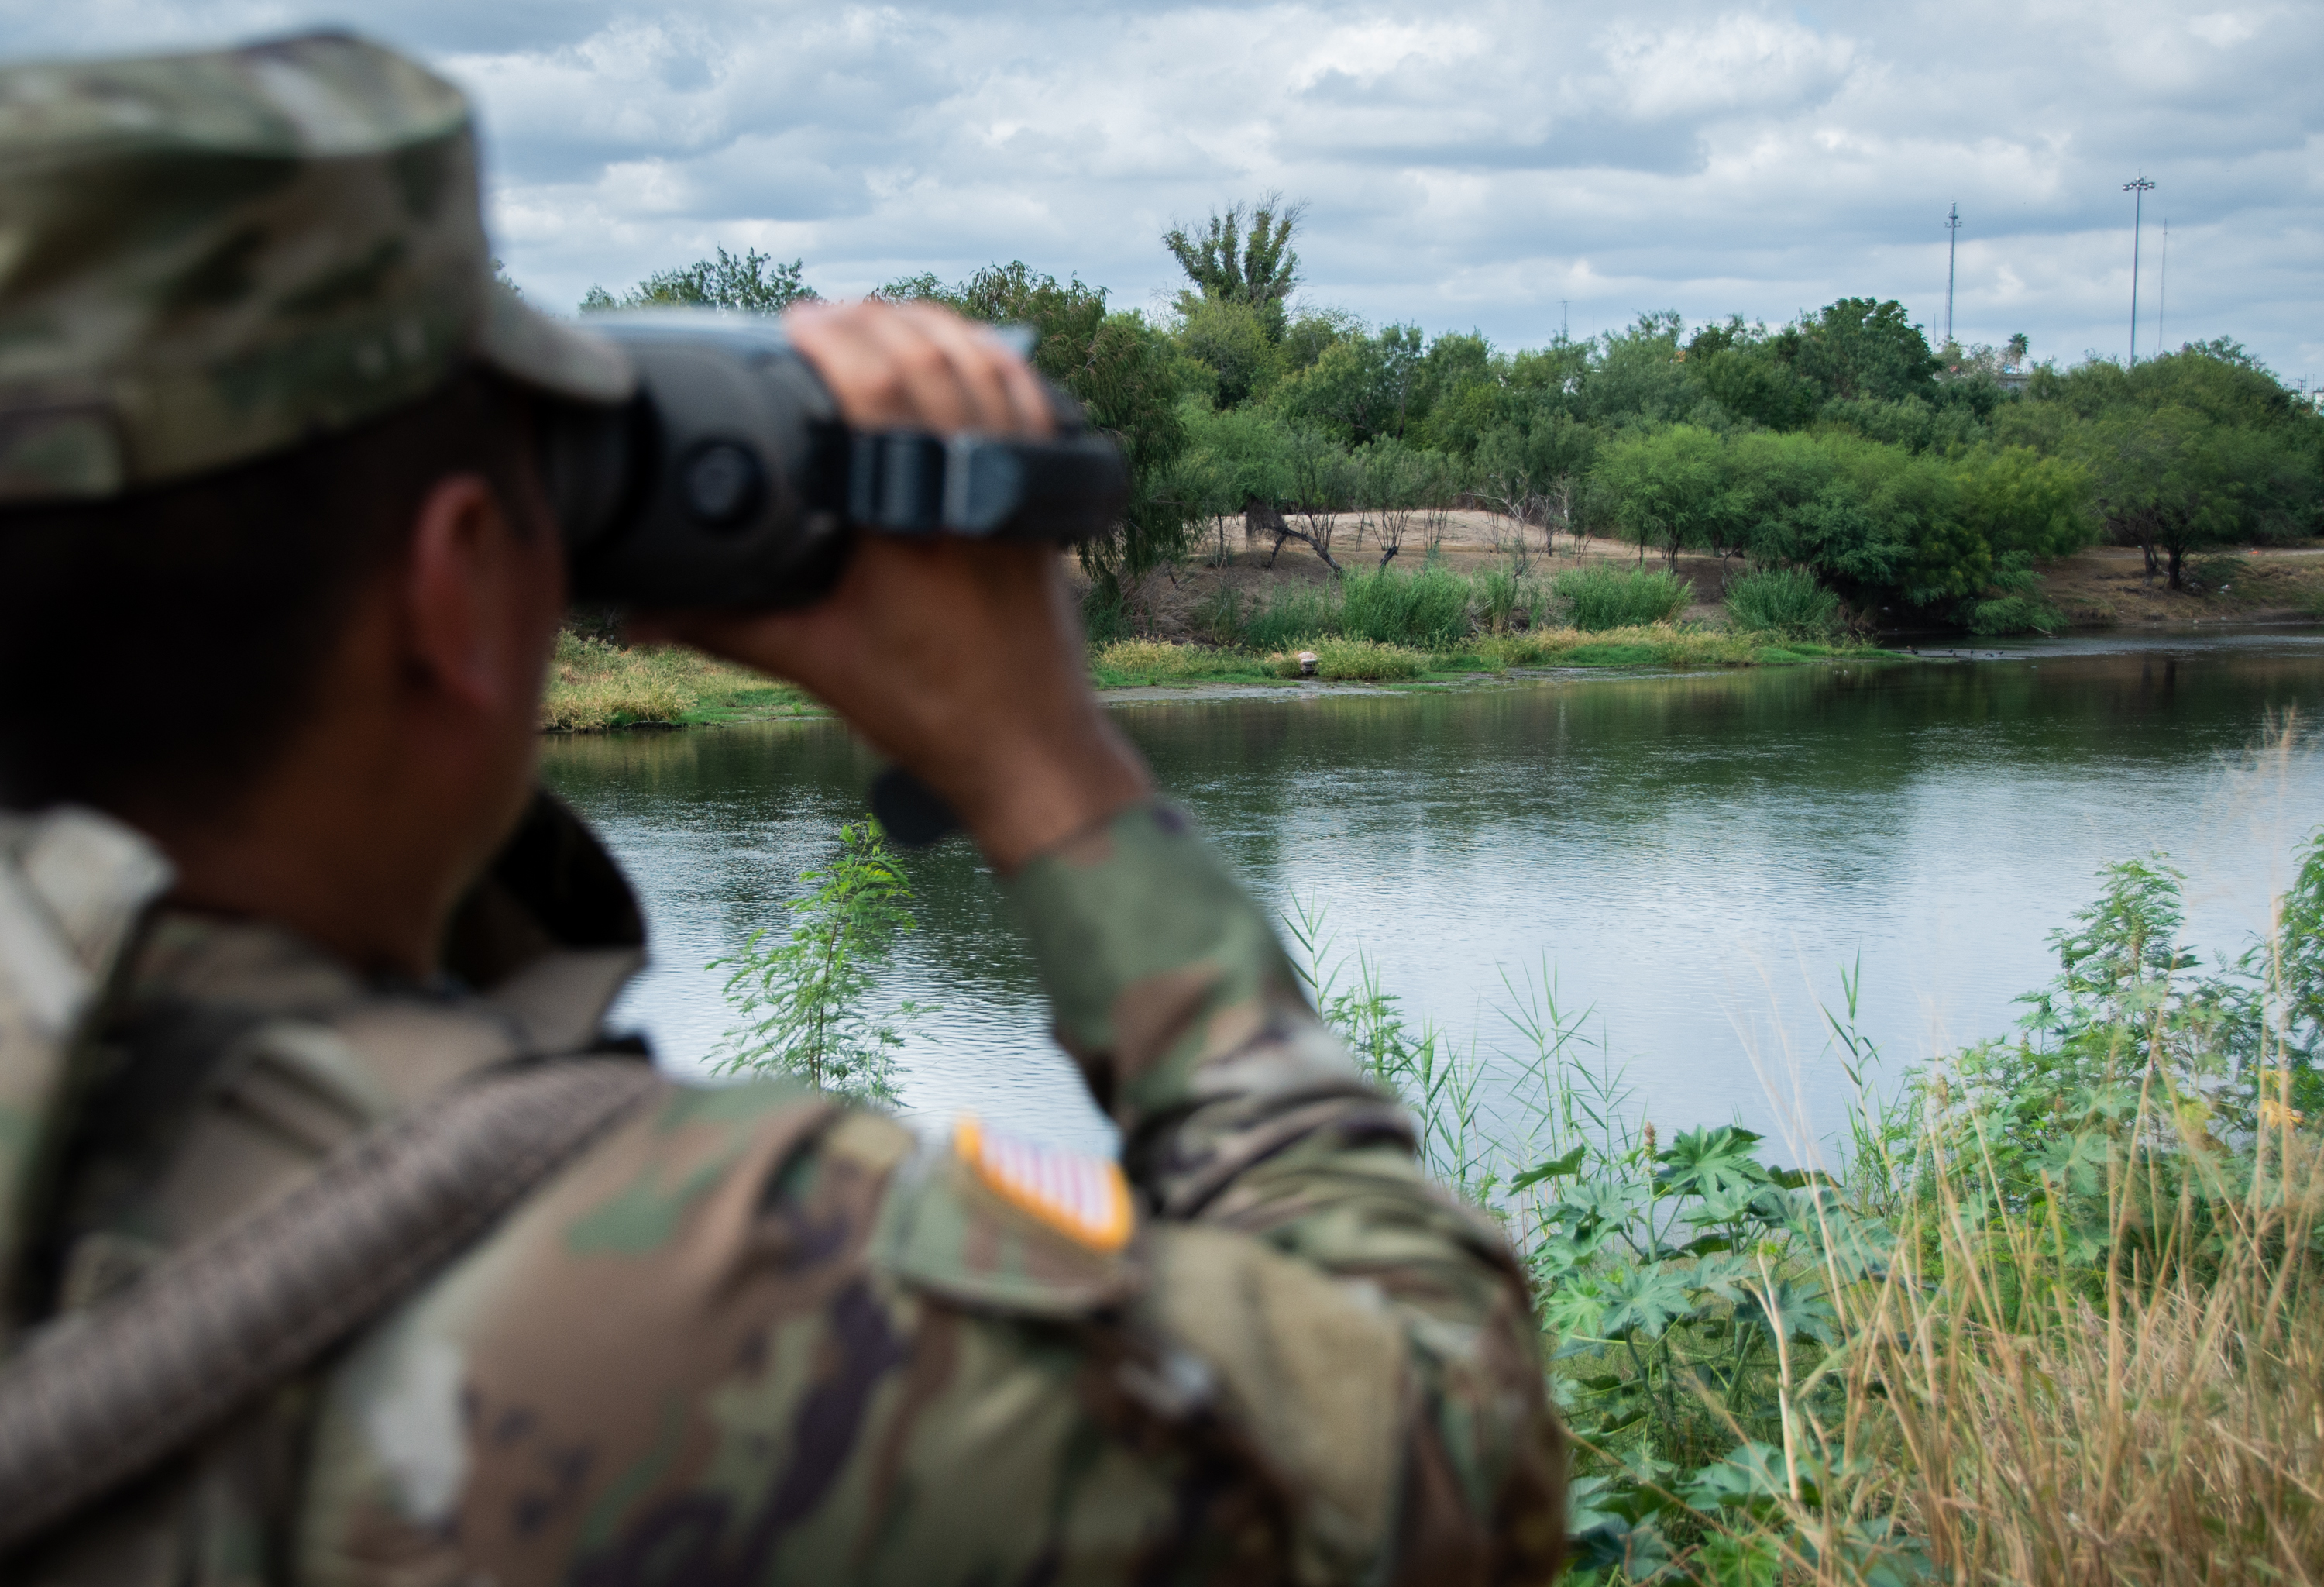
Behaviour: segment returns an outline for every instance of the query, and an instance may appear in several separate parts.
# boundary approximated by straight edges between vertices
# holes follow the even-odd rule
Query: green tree
[[[894,1056],[903,1038],[898,1026],[927,1010],[905,1001],[892,1021],[872,1014],[869,1001],[902,933],[913,928],[909,883],[875,822],[868,818],[840,827],[840,851],[828,865],[801,872],[798,881],[813,890],[786,905],[795,922],[786,937],[765,928],[753,932],[742,949],[708,965],[731,971],[724,990],[737,1020],[716,1048],[717,1069],[734,1074],[779,1073],[793,1075],[816,1089],[865,1102],[894,1102]]]
[[[719,308],[757,314],[778,314],[796,302],[816,300],[819,295],[802,281],[802,261],[779,263],[753,248],[736,257],[721,246],[714,257],[651,275],[620,299],[594,285],[579,305],[584,313],[643,307],[680,306]]]
[[[1847,297],[1828,306],[1812,319],[1802,323],[1791,346],[1790,360],[1802,376],[1821,387],[1831,398],[1894,401],[1911,395],[1930,396],[1941,364],[1919,328],[1910,324],[1900,303]]]
[[[1267,393],[1283,371],[1284,355],[1277,339],[1270,336],[1261,313],[1248,304],[1208,298],[1194,300],[1185,306],[1174,337],[1179,346],[1210,374],[1213,400],[1217,408],[1233,408]]]
[[[1374,336],[1358,332],[1324,346],[1313,364],[1287,380],[1276,401],[1286,414],[1321,426],[1346,446],[1360,446],[1380,436],[1403,436],[1423,355],[1423,339],[1417,327],[1388,326]]]
[[[1250,206],[1239,201],[1222,212],[1213,212],[1204,231],[1191,234],[1185,226],[1174,226],[1161,239],[1194,286],[1186,297],[1243,304],[1259,312],[1272,337],[1281,337],[1288,298],[1297,283],[1298,258],[1289,245],[1301,217],[1303,206],[1285,203],[1279,195],[1270,195]]]
[[[1623,438],[1609,444],[1599,456],[1594,475],[1611,497],[1613,520],[1623,536],[1639,545],[1641,565],[1648,546],[1660,545],[1673,568],[1681,548],[1702,542],[1725,482],[1721,442],[1712,432],[1690,425],[1676,425],[1658,431]]]

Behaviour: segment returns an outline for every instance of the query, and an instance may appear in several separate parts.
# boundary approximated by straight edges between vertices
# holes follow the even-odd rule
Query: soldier
[[[1121,1131],[1120,1164],[1007,1140],[969,1120],[933,1138],[772,1083],[710,1090],[664,1081],[600,1033],[600,1016],[642,955],[636,907],[580,824],[530,787],[539,691],[562,608],[562,556],[527,437],[543,401],[618,402],[632,376],[611,343],[525,310],[490,280],[466,104],[420,67],[354,39],[318,35],[219,54],[0,69],[0,1579],[26,1587],[1079,1581],[1536,1582],[1554,1573],[1562,1541],[1562,1461],[1524,1279],[1499,1233],[1416,1170],[1404,1115],[1365,1084],[1307,1006],[1266,920],[1151,784],[1089,691],[1056,555],[1035,548],[863,540],[833,595],[800,614],[660,616],[654,632],[803,684],[950,802],[1013,898],[1053,1002],[1056,1032]],[[1026,435],[1051,422],[1038,385],[997,343],[941,312],[868,304],[794,314],[789,331],[852,423]]]

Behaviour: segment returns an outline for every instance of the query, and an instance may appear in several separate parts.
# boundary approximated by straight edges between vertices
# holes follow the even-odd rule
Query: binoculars
[[[619,409],[550,404],[540,426],[540,470],[565,540],[575,598],[632,606],[776,609],[808,605],[835,584],[857,533],[1071,542],[1106,533],[1129,498],[1128,467],[1112,439],[1090,430],[1073,399],[1051,385],[1057,434],[1047,441],[852,429],[842,423],[828,391],[775,323],[698,311],[669,310],[607,315],[590,321],[627,352],[641,376],[638,394]]]

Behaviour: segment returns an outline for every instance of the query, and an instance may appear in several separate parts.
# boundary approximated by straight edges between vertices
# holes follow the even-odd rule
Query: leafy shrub
[[[1839,600],[1835,594],[1823,586],[1809,568],[1794,567],[1758,569],[1731,582],[1726,587],[1725,599],[1731,623],[1739,628],[1789,637],[1816,638],[1832,635],[1839,628]]]
[[[1973,602],[1967,612],[1967,626],[1971,633],[1985,636],[2059,632],[2067,625],[2063,614],[2040,598],[2015,593]]]
[[[788,1073],[816,1089],[861,1101],[894,1102],[893,1056],[903,1041],[896,1023],[870,1010],[871,996],[901,933],[913,928],[910,886],[877,824],[869,817],[840,827],[840,851],[827,865],[801,872],[798,881],[815,890],[785,904],[797,923],[784,937],[765,929],[753,932],[742,949],[706,966],[731,970],[724,990],[738,1022],[723,1037],[716,1054],[722,1073]],[[895,1020],[907,1021],[927,1010],[908,1001],[897,1010]]]
[[[1554,585],[1554,595],[1569,604],[1572,625],[1588,632],[1671,622],[1694,597],[1692,584],[1666,570],[1624,568],[1602,563],[1570,569],[1558,575]]]

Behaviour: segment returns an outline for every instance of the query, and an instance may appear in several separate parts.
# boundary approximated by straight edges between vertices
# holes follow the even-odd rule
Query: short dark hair
[[[530,466],[530,419],[520,390],[482,369],[467,371],[424,401],[350,430],[234,468],[116,499],[0,509],[0,804],[28,809],[69,800],[118,812],[134,805],[207,816],[231,805],[288,743],[315,704],[315,686],[358,593],[369,578],[401,558],[425,494],[448,474],[476,470],[493,482],[521,528],[521,471]]]

